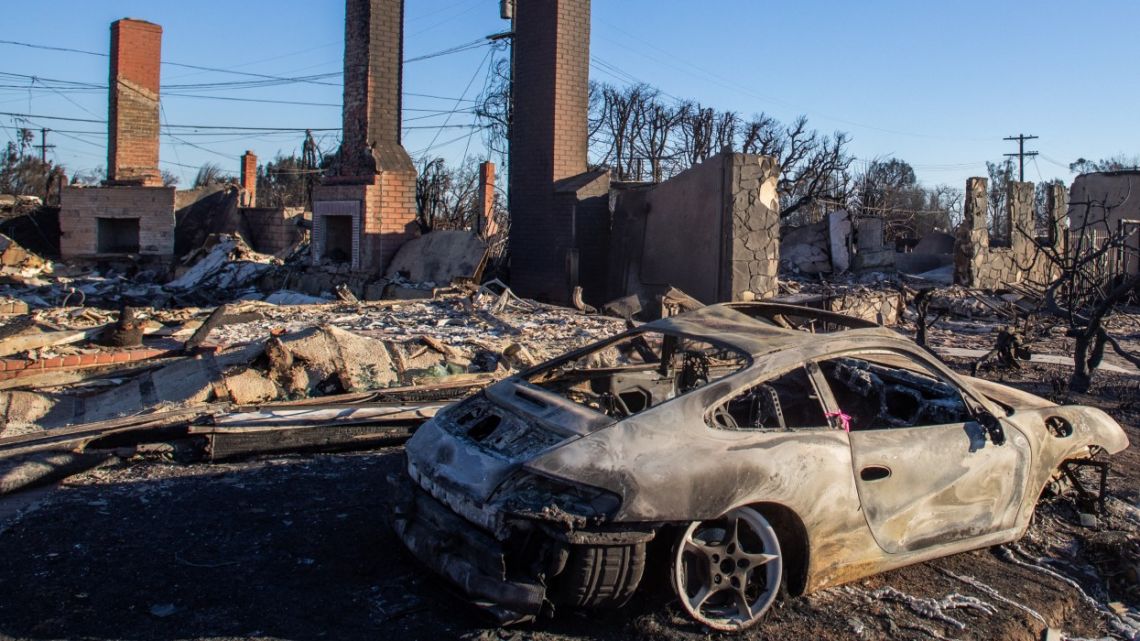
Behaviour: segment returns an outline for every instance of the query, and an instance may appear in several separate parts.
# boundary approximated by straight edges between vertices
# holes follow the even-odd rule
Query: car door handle
[[[892,474],[891,470],[884,466],[873,465],[862,468],[860,472],[860,478],[864,481],[870,482],[884,480],[890,477]]]

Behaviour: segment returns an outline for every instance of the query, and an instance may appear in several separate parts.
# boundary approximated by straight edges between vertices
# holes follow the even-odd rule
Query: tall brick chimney
[[[159,110],[162,27],[148,22],[128,18],[112,23],[111,31],[110,95],[108,159],[108,185],[163,186],[159,165]]]
[[[346,42],[345,46],[342,163],[341,174],[347,176],[373,176],[381,171],[414,168],[410,157],[401,145],[404,0],[348,0],[346,14]]]
[[[383,270],[401,246],[417,232],[416,175],[415,165],[401,143],[402,113],[403,26],[404,0],[347,0],[344,81],[343,135],[338,161],[332,171],[314,191],[312,258],[317,265],[325,261],[348,262],[355,271],[375,273]]]
[[[556,183],[582,174],[587,170],[589,66],[590,58],[591,0],[517,0],[515,8],[515,106],[511,142],[510,167],[512,286],[519,294],[565,302],[576,277],[575,207],[555,207]]]
[[[249,208],[256,208],[258,160],[256,155],[251,151],[246,151],[241,160],[241,168],[240,179],[242,191],[241,206]]]

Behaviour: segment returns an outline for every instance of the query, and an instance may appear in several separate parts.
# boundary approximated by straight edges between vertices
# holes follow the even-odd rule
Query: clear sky
[[[818,129],[847,131],[853,138],[851,150],[860,160],[896,156],[913,164],[922,183],[961,186],[970,175],[985,175],[984,163],[1016,150],[1003,137],[1023,133],[1041,136],[1029,146],[1043,154],[1027,167],[1027,179],[1072,178],[1064,166],[1076,159],[1140,153],[1140,65],[1136,64],[1135,29],[1140,23],[1140,1],[1106,0],[1075,3],[1058,0],[955,1],[901,0],[773,2],[769,0],[593,0],[593,79],[620,84],[634,77],[673,95],[751,116],[762,111],[786,121],[803,112]],[[98,52],[109,50],[109,23],[124,16],[137,17],[164,25],[164,61],[257,74],[290,77],[338,73],[342,67],[344,3],[340,0],[197,0],[191,3],[168,0],[8,0],[0,39]],[[336,149],[341,97],[336,76],[314,82],[246,88],[212,84],[255,81],[259,78],[167,66],[163,70],[164,124],[331,129],[317,134],[325,151]],[[428,149],[453,161],[485,154],[469,108],[484,85],[489,65],[507,54],[485,46],[408,64],[405,71],[405,144],[412,153]],[[106,89],[29,79],[25,76],[105,86],[107,58],[0,44],[0,74],[0,91],[0,111],[96,120],[106,119]],[[498,0],[407,0],[406,55],[410,59],[470,43],[509,27],[498,17]],[[248,147],[264,159],[299,151],[302,137],[298,132],[225,132],[179,128],[163,138],[162,163],[189,183],[200,164],[213,161],[236,173],[240,154]],[[51,127],[52,156],[73,171],[105,165],[104,125],[33,118],[23,122],[0,115],[0,143],[8,141],[17,126]],[[315,104],[271,104],[247,100],[289,101]]]

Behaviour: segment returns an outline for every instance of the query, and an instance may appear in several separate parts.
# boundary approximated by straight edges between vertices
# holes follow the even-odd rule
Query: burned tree
[[[1074,339],[1074,370],[1068,386],[1071,391],[1087,392],[1108,348],[1132,364],[1140,367],[1140,357],[1127,349],[1110,332],[1105,322],[1122,305],[1133,299],[1140,283],[1140,270],[1136,269],[1139,225],[1134,221],[1120,220],[1112,213],[1131,198],[1133,187],[1130,182],[1127,192],[1119,199],[1091,198],[1073,202],[1069,212],[1079,215],[1069,230],[1067,243],[1052,242],[1066,232],[1062,204],[1066,196],[1064,187],[1054,187],[1049,194],[1050,210],[1054,212],[1045,237],[1039,237],[1034,230],[1018,226],[1017,232],[1031,239],[1035,250],[1032,261],[1044,261],[1044,269],[1032,269],[1034,265],[1023,266],[1030,273],[1044,273],[1048,278],[1036,283],[1043,291],[1042,311],[1066,323],[1068,336]]]
[[[478,166],[475,162],[459,167],[449,167],[442,157],[433,160],[421,162],[416,184],[416,195],[418,214],[417,221],[422,231],[465,229],[472,226],[479,212],[479,181]]]

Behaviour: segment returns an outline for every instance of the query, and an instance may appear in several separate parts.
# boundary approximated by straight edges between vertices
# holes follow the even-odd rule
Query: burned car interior
[[[710,425],[716,429],[741,430],[829,428],[829,422],[817,391],[804,367],[797,367],[791,371],[745,390],[714,409],[709,418]]]
[[[958,390],[952,385],[926,373],[876,362],[874,355],[862,355],[864,358],[846,357],[823,361],[820,368],[842,413],[847,416],[852,431],[875,429],[906,428],[927,425],[944,425],[972,421],[971,412]]]
[[[897,355],[869,353],[846,356],[807,364],[748,388],[713,409],[708,418],[710,427],[729,430],[778,430],[840,428],[852,431],[963,423],[972,420],[970,409],[957,389],[916,364],[908,366],[905,358]],[[835,400],[836,410],[828,413],[812,377],[819,376]]]
[[[740,371],[750,364],[750,357],[740,352],[688,337],[656,332],[641,332],[576,358],[559,363],[530,375],[527,382],[615,419],[627,418]]]

